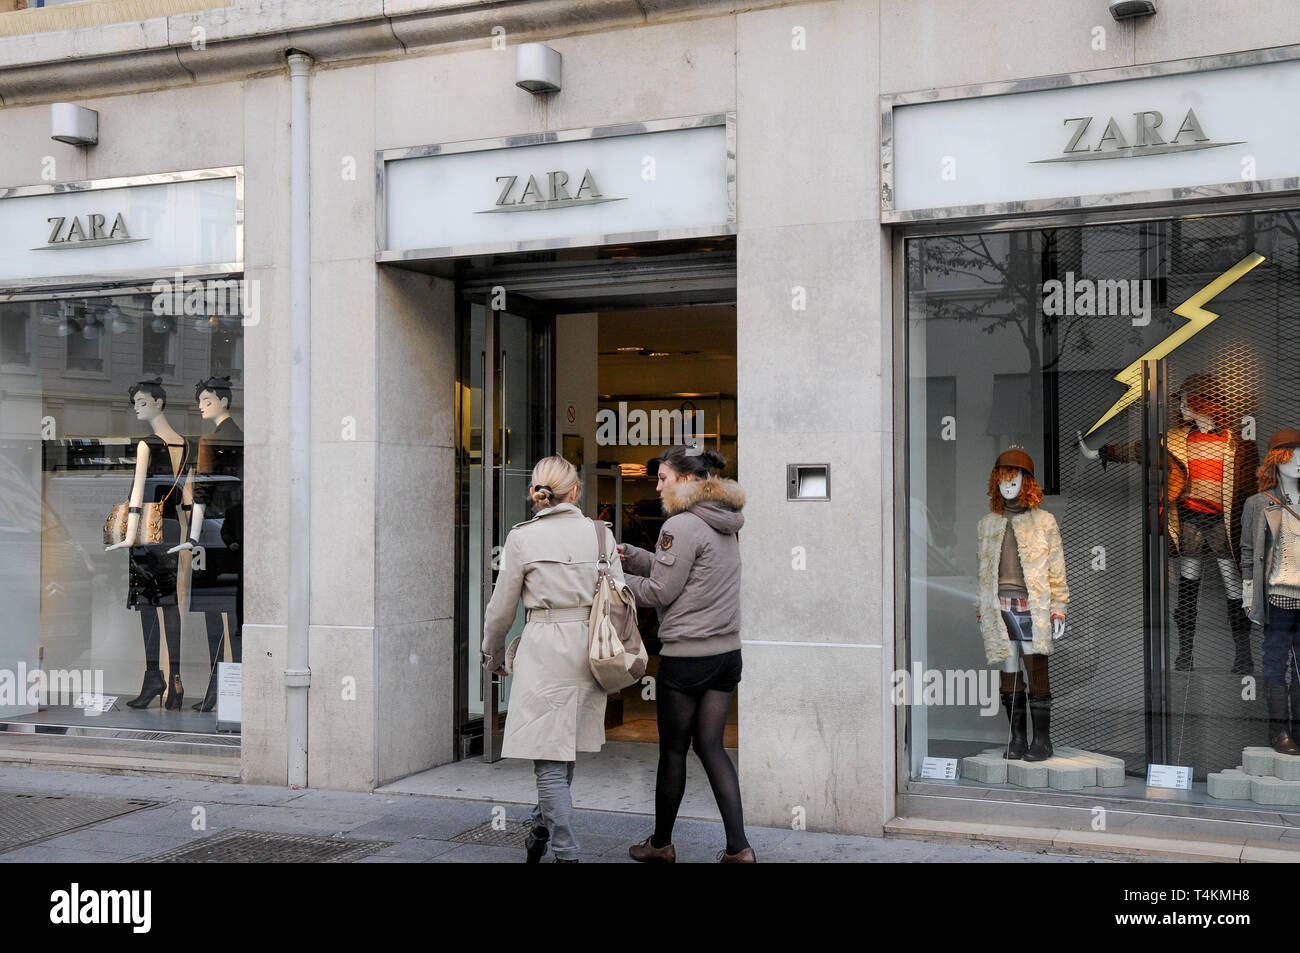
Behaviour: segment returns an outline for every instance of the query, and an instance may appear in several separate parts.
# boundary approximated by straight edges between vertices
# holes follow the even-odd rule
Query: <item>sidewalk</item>
[[[45,862],[119,862],[140,860],[232,830],[314,835],[352,844],[372,840],[388,844],[357,862],[464,862],[519,863],[523,857],[522,849],[452,840],[492,820],[495,806],[511,821],[522,822],[529,816],[527,806],[474,800],[381,793],[365,794],[23,768],[0,768],[0,836],[0,863]],[[1085,858],[753,827],[747,830],[760,862],[1088,862]],[[576,826],[585,862],[629,862],[627,846],[643,839],[654,826],[648,815],[584,810],[576,811]],[[679,862],[712,862],[724,841],[720,822],[680,820],[674,833]],[[41,834],[31,823],[45,805],[69,818],[73,808],[104,813],[129,812],[30,842],[27,833]],[[56,795],[60,798],[42,802],[29,795]]]

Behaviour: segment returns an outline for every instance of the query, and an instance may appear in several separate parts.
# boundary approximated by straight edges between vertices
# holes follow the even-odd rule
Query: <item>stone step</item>
[[[1122,787],[1125,783],[1123,759],[1067,747],[1056,747],[1054,757],[1038,762],[1004,759],[1002,748],[992,748],[962,759],[962,778],[989,784],[1009,783],[1024,787],[1069,791],[1092,787]]]

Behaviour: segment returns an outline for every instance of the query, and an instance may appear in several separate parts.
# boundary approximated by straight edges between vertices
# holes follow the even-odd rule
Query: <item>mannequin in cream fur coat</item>
[[[978,573],[979,620],[987,661],[1001,668],[1001,698],[1009,716],[1010,736],[1004,758],[1042,761],[1054,755],[1050,735],[1051,697],[1047,658],[1065,629],[1065,608],[1069,598],[1062,542],[1055,517],[1039,508],[1043,494],[1034,476],[1034,465],[1029,455],[1016,448],[999,455],[989,478],[990,511],[978,523],[979,564]],[[1031,747],[1027,738],[1026,707],[1033,718],[1034,739]],[[1028,705],[1021,673],[1022,660],[1028,683]]]

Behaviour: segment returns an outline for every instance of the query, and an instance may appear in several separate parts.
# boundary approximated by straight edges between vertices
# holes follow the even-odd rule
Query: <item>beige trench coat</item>
[[[515,659],[502,750],[503,757],[563,761],[576,761],[576,751],[599,751],[605,740],[604,726],[606,695],[591,673],[588,661],[588,623],[585,617],[561,622],[527,621]],[[485,615],[482,651],[491,657],[484,665],[494,670],[504,659],[507,638],[521,598],[526,609],[569,609],[591,606],[596,588],[598,547],[593,524],[574,504],[562,503],[542,510],[532,519],[516,525],[508,535],[501,557],[499,575]],[[606,548],[611,557],[611,571],[620,584],[623,576],[612,533],[605,527]]]

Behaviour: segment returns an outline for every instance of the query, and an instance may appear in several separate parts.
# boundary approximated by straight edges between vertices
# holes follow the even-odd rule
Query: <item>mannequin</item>
[[[1203,556],[1207,550],[1214,556],[1223,581],[1234,651],[1233,674],[1248,674],[1253,671],[1249,620],[1241,607],[1242,583],[1238,562],[1242,506],[1255,489],[1257,451],[1254,441],[1244,441],[1230,425],[1222,390],[1216,379],[1208,374],[1191,374],[1178,394],[1180,422],[1167,432],[1164,442],[1169,469],[1168,505],[1165,510],[1170,549],[1178,567],[1179,586],[1174,615],[1179,635],[1179,650],[1173,667],[1179,671],[1192,671]],[[1099,451],[1090,449],[1079,435],[1080,452],[1086,459],[1101,459],[1103,468],[1110,462],[1138,462],[1142,457],[1141,441],[1103,446]]]
[[[243,435],[230,414],[232,395],[229,376],[198,382],[195,389],[196,399],[202,418],[215,424],[214,433],[199,438],[198,460],[193,491],[194,505],[188,538],[169,552],[192,550],[199,545],[205,518],[222,518],[222,536],[227,551],[209,550],[203,577],[196,582],[196,593],[204,611],[211,669],[204,700],[192,706],[196,711],[209,712],[215,707],[217,690],[217,663],[223,659],[227,628],[229,632],[232,660],[239,663],[242,658],[242,499]],[[212,587],[218,575],[228,576],[234,574],[236,581],[234,601],[225,607],[204,597],[203,589]]]
[[[1284,429],[1272,435],[1266,456],[1258,471],[1259,492],[1248,499],[1243,514],[1242,561],[1243,589],[1242,602],[1252,621],[1264,625],[1263,664],[1264,693],[1268,709],[1270,747],[1282,754],[1300,754],[1296,733],[1300,726],[1300,667],[1296,667],[1300,651],[1300,429]],[[1287,685],[1287,673],[1291,674],[1290,690]]]
[[[1001,698],[1010,722],[1010,741],[1003,755],[1010,760],[1042,761],[1054,755],[1050,734],[1051,695],[1048,674],[1048,657],[1065,630],[1065,608],[1069,598],[1063,549],[1055,517],[1039,508],[1043,494],[1035,478],[1032,457],[1015,447],[998,456],[989,479],[990,512],[981,519],[978,528],[979,552],[979,620],[988,664],[1001,666]],[[1027,744],[1025,686],[1021,670],[1021,662],[1028,677],[1028,708],[1033,724],[1033,743]]]
[[[125,703],[131,708],[144,708],[166,691],[165,707],[170,710],[180,710],[184,698],[180,674],[181,625],[178,604],[178,560],[166,546],[180,538],[184,521],[182,484],[191,461],[190,445],[171,425],[165,416],[166,394],[159,378],[134,383],[128,390],[137,418],[149,424],[153,434],[137,442],[136,465],[129,501],[129,516],[123,542],[106,547],[106,551],[129,548],[128,607],[140,610],[146,669],[139,696]],[[165,502],[162,545],[135,545],[140,536],[142,509],[144,502]],[[159,611],[169,656],[169,675],[165,681],[160,668]]]

